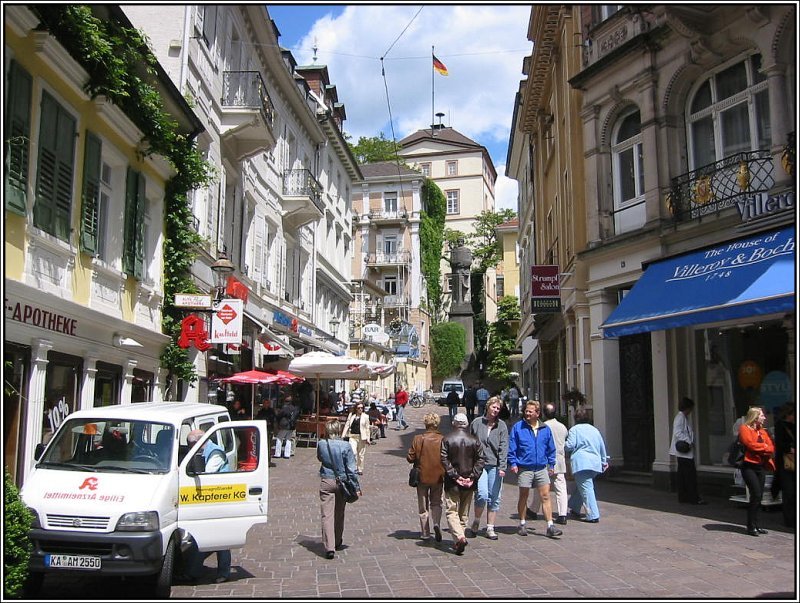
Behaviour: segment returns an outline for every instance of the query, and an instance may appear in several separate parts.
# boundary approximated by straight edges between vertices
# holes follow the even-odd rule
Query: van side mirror
[[[41,443],[40,443],[36,445],[34,453],[34,458],[37,462],[40,459],[45,449],[45,444]]]

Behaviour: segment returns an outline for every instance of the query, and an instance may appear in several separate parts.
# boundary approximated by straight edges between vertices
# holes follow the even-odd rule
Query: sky
[[[531,5],[352,4],[326,5],[283,5],[267,4],[267,8],[280,33],[279,43],[290,50],[300,66],[313,64],[316,45],[316,63],[327,65],[330,78],[346,111],[345,131],[355,143],[360,136],[371,137],[384,133],[385,138],[398,140],[439,120],[433,113],[443,112],[442,122],[487,148],[498,174],[496,190],[496,209],[517,209],[517,183],[504,175],[515,95],[522,77],[523,58],[531,53],[532,43],[526,38]],[[447,66],[449,75],[443,76],[432,71],[432,53]]]

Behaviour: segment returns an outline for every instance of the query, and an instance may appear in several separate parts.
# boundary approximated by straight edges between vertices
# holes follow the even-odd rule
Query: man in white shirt
[[[555,494],[557,510],[557,516],[553,523],[566,526],[568,509],[568,496],[566,478],[566,461],[564,447],[568,432],[567,427],[556,418],[556,406],[551,403],[546,403],[542,410],[542,415],[545,420],[544,424],[550,427],[556,449],[556,462],[554,468],[554,474],[551,480]],[[533,489],[533,506],[527,510],[530,518],[536,518],[536,513],[530,509],[539,509],[541,502],[537,489]]]

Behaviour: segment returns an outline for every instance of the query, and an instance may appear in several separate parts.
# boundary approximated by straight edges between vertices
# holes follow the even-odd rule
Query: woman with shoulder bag
[[[440,524],[442,513],[444,470],[441,460],[441,444],[443,435],[438,429],[440,422],[440,416],[435,413],[429,413],[424,416],[423,421],[426,428],[426,432],[415,436],[407,455],[407,461],[416,465],[419,469],[419,482],[416,487],[422,540],[429,540],[431,536],[430,524],[432,523],[436,542],[440,542],[442,538]]]
[[[739,440],[744,448],[744,458],[741,464],[741,474],[749,492],[749,498],[747,512],[747,535],[757,536],[768,533],[758,525],[758,517],[762,499],[765,480],[765,469],[769,471],[775,471],[775,464],[773,459],[775,447],[771,438],[764,426],[766,419],[765,415],[761,407],[754,406],[749,408],[744,421],[738,432]]]
[[[478,482],[474,503],[474,518],[470,527],[467,531],[467,535],[476,536],[480,526],[481,517],[484,509],[488,507],[487,514],[486,538],[493,540],[499,539],[494,529],[496,516],[500,506],[503,479],[507,468],[507,460],[509,444],[509,434],[507,424],[502,420],[501,413],[503,403],[499,397],[495,396],[488,400],[485,409],[485,415],[474,419],[470,428],[471,433],[477,437],[482,445],[486,462]]]
[[[359,497],[362,493],[360,484],[356,472],[356,461],[352,449],[349,444],[341,439],[342,423],[336,419],[327,422],[325,426],[326,438],[317,444],[317,458],[321,462],[320,473],[321,480],[320,487],[322,538],[325,547],[327,559],[333,559],[336,550],[341,550],[343,546],[342,541],[346,503],[336,478],[337,474],[342,475],[356,484]]]
[[[707,504],[700,496],[698,491],[696,467],[694,457],[694,435],[690,416],[696,403],[691,398],[683,397],[679,403],[678,410],[673,422],[673,430],[669,453],[677,458],[677,486],[678,502],[683,503],[701,505]]]
[[[362,475],[364,470],[366,448],[370,443],[371,439],[370,420],[369,415],[364,412],[364,402],[357,402],[353,410],[347,417],[344,428],[345,437],[348,437],[351,447],[356,458],[358,475]]]

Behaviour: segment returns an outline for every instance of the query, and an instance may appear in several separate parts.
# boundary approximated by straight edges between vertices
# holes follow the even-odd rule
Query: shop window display
[[[728,326],[721,328],[695,330],[696,370],[698,389],[698,410],[697,414],[700,464],[727,466],[725,458],[736,421],[753,405],[763,406],[768,418],[767,429],[772,430],[774,412],[785,402],[791,400],[792,389],[787,372],[787,355],[788,336],[780,321]]]

